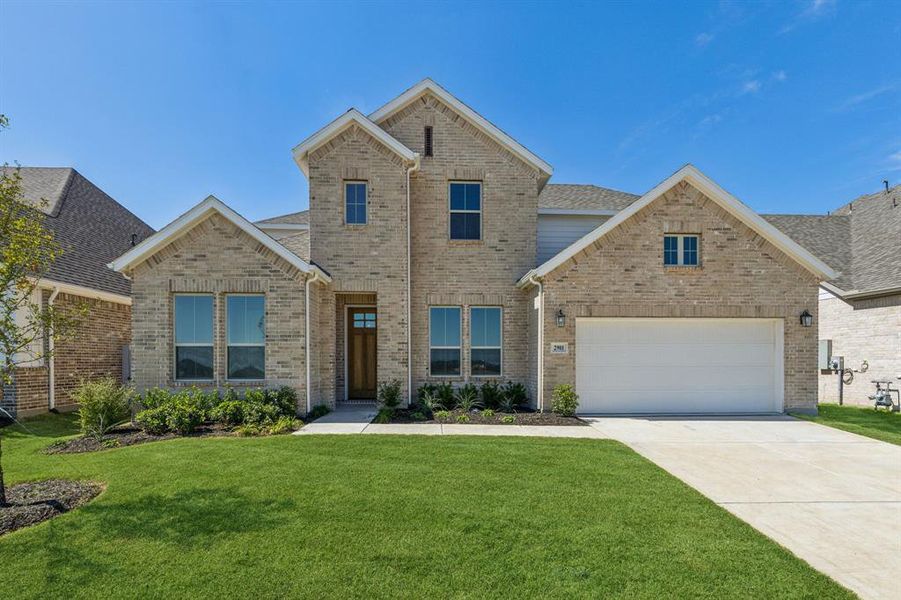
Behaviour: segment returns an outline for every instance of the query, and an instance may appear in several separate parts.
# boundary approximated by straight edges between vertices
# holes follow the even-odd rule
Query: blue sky
[[[0,135],[0,161],[76,168],[156,228],[212,193],[252,220],[307,207],[307,184],[289,152],[295,144],[352,106],[370,112],[428,75],[554,166],[553,183],[595,183],[640,194],[689,161],[760,212],[825,212],[861,194],[879,190],[883,179],[901,181],[901,2],[817,1],[742,3],[509,3],[317,4],[43,3],[0,2],[0,111],[11,117],[12,127]]]

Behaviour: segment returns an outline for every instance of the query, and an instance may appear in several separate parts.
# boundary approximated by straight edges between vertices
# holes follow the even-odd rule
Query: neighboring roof
[[[130,282],[120,274],[109,270],[105,264],[132,247],[132,235],[138,243],[155,233],[152,228],[72,168],[20,167],[19,174],[28,204],[43,197],[50,203],[43,211],[48,215],[44,222],[62,248],[62,253],[54,262],[43,279],[82,287],[129,298],[131,292]]]
[[[265,219],[255,222],[255,225],[264,225],[285,224],[294,225],[309,224],[309,210],[303,210],[305,211],[294,212]]]
[[[768,215],[760,215],[771,224],[830,265],[839,273],[838,277],[829,282],[841,289],[851,285],[851,247],[850,220],[847,216],[837,215]]]
[[[635,214],[670,190],[681,181],[686,181],[699,190],[724,209],[800,264],[824,280],[833,279],[838,275],[832,268],[771,224],[722,188],[690,164],[683,167],[633,203],[588,234],[584,236],[538,267],[529,271],[519,280],[519,285],[527,285],[533,277],[543,277],[592,244]]]
[[[107,265],[113,270],[125,273],[192,229],[196,225],[214,213],[218,213],[252,238],[301,271],[307,273],[316,273],[326,282],[332,281],[329,275],[318,267],[311,264],[278,242],[212,195],[207,198],[179,217],[158,232]]]
[[[553,172],[553,167],[451,94],[431,79],[426,78],[407,90],[368,116],[375,123],[382,122],[425,94],[430,93],[452,108],[478,129],[506,148],[525,162],[533,166],[544,174],[542,183],[548,180]]]
[[[345,130],[354,125],[359,126],[406,161],[412,163],[418,160],[418,155],[397,140],[356,109],[352,108],[296,146],[292,151],[295,161],[305,175],[309,175],[309,167],[308,160],[309,154]]]
[[[583,211],[610,211],[617,212],[624,209],[641,197],[638,195],[588,184],[548,184],[542,190],[538,199],[538,209],[582,212]]]
[[[306,230],[287,236],[279,238],[278,242],[305,260],[309,262],[310,256],[310,231]]]
[[[29,205],[49,215],[55,215],[61,202],[67,190],[74,173],[74,169],[66,167],[20,167],[19,170],[21,178],[20,182],[24,201]],[[17,170],[17,167],[0,167],[0,171],[5,174],[9,174]]]

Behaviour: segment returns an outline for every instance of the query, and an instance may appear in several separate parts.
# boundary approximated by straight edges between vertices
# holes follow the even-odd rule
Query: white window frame
[[[251,382],[262,382],[266,380],[266,329],[268,320],[266,316],[267,302],[265,293],[228,293],[224,294],[225,316],[225,333],[224,338],[226,354],[225,359],[225,378],[226,382],[244,383]],[[263,344],[247,343],[230,343],[229,336],[228,301],[230,297],[262,297],[264,301],[264,321]],[[238,347],[262,347],[264,360],[263,365],[263,377],[255,379],[237,378],[233,378],[229,377],[229,352],[231,346]]]
[[[176,382],[189,382],[206,383],[216,381],[216,352],[215,348],[216,334],[216,298],[214,293],[183,293],[177,292],[172,295],[172,364],[173,368],[172,375],[172,380]],[[210,344],[190,343],[177,343],[176,298],[179,297],[209,297],[212,301],[212,339]],[[213,350],[212,359],[212,374],[210,378],[178,378],[177,355],[177,350],[179,346],[184,347],[209,347]]]
[[[462,378],[464,373],[462,356],[463,338],[463,307],[459,305],[428,305],[429,315],[429,327],[428,331],[429,341],[429,376],[436,378]],[[455,309],[459,310],[460,317],[459,322],[459,340],[460,342],[458,346],[432,346],[431,341],[432,319],[432,309],[441,309],[439,308],[450,309]],[[432,349],[447,350],[457,349],[459,353],[460,371],[456,374],[432,374],[432,368],[431,353]]]
[[[448,240],[458,242],[469,242],[482,241],[483,237],[483,227],[484,219],[483,215],[484,199],[484,190],[482,181],[453,180],[449,180],[447,188],[448,207],[449,211],[448,226]],[[479,210],[451,209],[451,186],[454,184],[474,184],[479,186],[480,194]],[[460,239],[452,237],[452,230],[451,215],[456,213],[465,214],[478,214],[480,218],[479,223],[479,235],[478,239]]]
[[[477,305],[469,307],[470,343],[469,369],[471,378],[487,379],[503,377],[504,369],[503,364],[504,352],[503,348],[504,342],[504,310],[502,306],[490,305]],[[499,326],[500,324],[500,332],[499,346],[475,346],[472,342],[473,338],[472,333],[472,313],[473,309],[498,309],[500,312]],[[497,374],[475,374],[472,370],[472,351],[477,349],[500,350],[500,372]]]
[[[679,266],[690,267],[697,267],[701,265],[700,257],[700,234],[664,234],[664,241],[663,245],[664,251],[664,267],[675,267]],[[695,238],[697,242],[696,246],[697,262],[693,264],[685,264],[684,259],[685,259],[684,240],[687,238]],[[673,264],[666,264],[665,259],[666,245],[665,238],[677,238],[677,263]]]
[[[369,224],[369,216],[368,201],[369,197],[368,192],[368,181],[364,180],[358,180],[348,179],[343,181],[343,193],[344,205],[343,209],[344,213],[344,224],[348,226],[364,226]],[[347,185],[363,185],[365,190],[365,195],[366,199],[364,203],[365,209],[365,220],[361,223],[352,223],[348,222],[347,213]]]

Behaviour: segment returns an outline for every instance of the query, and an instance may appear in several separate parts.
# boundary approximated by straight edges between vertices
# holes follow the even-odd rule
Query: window
[[[175,349],[175,380],[213,380],[213,297],[209,295],[191,295],[179,294],[174,297]]]
[[[450,182],[449,186],[450,206],[450,240],[481,240],[481,183]]]
[[[265,375],[265,297],[260,295],[228,295],[227,300],[227,378],[231,380],[263,380]]]
[[[475,377],[486,376],[501,376],[502,350],[502,309],[498,307],[473,307],[470,311],[471,374]]]
[[[664,266],[697,266],[699,263],[699,255],[698,248],[699,236],[695,235],[666,235],[664,238]]]
[[[457,376],[461,374],[461,309],[457,307],[430,307],[430,375],[435,376]]]
[[[345,182],[345,220],[346,224],[367,224],[367,184],[363,182]]]
[[[353,316],[353,327],[355,328],[376,329],[376,312],[358,312],[354,311]]]
[[[423,157],[433,157],[433,130],[432,126],[424,126],[424,148]]]

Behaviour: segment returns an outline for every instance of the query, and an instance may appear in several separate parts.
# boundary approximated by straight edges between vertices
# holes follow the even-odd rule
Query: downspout
[[[534,275],[531,275],[528,281],[538,287],[539,312],[538,321],[538,338],[537,342],[538,348],[537,407],[539,412],[543,412],[544,380],[544,368],[543,370],[544,360],[543,354],[544,346],[543,336],[544,324],[544,305],[543,282]]]
[[[305,352],[306,374],[306,387],[305,391],[306,399],[306,412],[308,415],[311,411],[311,359],[310,355],[311,347],[311,335],[310,326],[311,322],[310,315],[310,284],[319,281],[319,272],[314,269],[312,277],[307,277],[305,281]]]
[[[49,397],[49,411],[55,411],[55,361],[54,354],[55,346],[53,333],[52,330],[48,338],[48,375]],[[59,287],[54,287],[52,292],[48,299],[48,305],[51,309],[59,292]]]
[[[412,311],[411,306],[411,204],[410,177],[411,173],[418,170],[420,166],[420,158],[417,153],[414,165],[406,169],[406,263],[406,333],[407,355],[408,362],[407,369],[408,407],[412,402],[413,395],[412,386],[412,369],[411,318]]]

